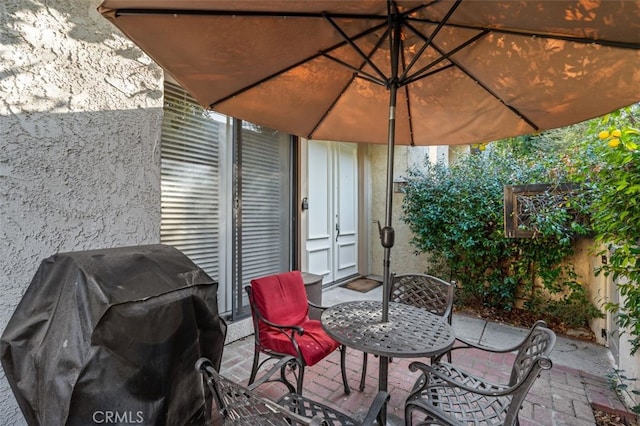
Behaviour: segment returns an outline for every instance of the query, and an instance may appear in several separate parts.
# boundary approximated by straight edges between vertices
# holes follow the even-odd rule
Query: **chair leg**
[[[409,405],[405,403],[405,415],[404,413],[405,421],[405,425],[408,426],[413,426],[413,411],[410,405]]]
[[[342,345],[340,349],[341,355],[341,371],[345,394],[350,394],[351,392],[347,379],[345,364],[346,364],[346,346]]]
[[[291,362],[290,362],[283,365],[280,371],[280,381],[286,385],[290,393],[295,393],[296,389],[286,377],[286,371],[287,367],[291,368],[292,370],[296,368],[297,364],[297,361],[291,361],[295,364],[293,366]],[[297,377],[294,371],[294,375],[297,379]]]
[[[303,363],[298,363],[299,369],[299,373],[297,379],[297,388],[296,392],[298,395],[302,395],[303,390],[304,372],[304,365],[301,364]]]
[[[447,361],[450,365],[451,364],[452,354],[451,356],[451,351],[450,351],[445,354],[443,354],[436,356],[430,358],[430,364],[432,365],[437,362],[439,362],[442,358],[442,357],[446,355]]]
[[[258,363],[260,354],[258,350],[254,351],[254,355],[252,368],[250,376],[248,383],[248,385],[251,385],[254,381],[256,377],[258,369]]]
[[[364,390],[365,386],[366,374],[367,372],[368,356],[366,352],[363,352],[363,356],[362,369],[360,384],[359,390],[362,391]]]

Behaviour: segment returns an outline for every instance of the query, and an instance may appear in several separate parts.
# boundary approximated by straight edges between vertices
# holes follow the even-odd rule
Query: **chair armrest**
[[[523,341],[538,327],[546,327],[546,323],[542,320],[537,320],[534,324],[529,331],[526,336],[511,347],[499,348],[487,346],[472,342],[463,338],[456,337],[456,341],[463,344],[460,346],[455,346],[451,348],[451,351],[455,350],[466,349],[476,349],[494,353],[507,353],[517,351],[521,346]]]
[[[421,371],[424,376],[419,386],[414,387],[409,397],[421,392],[430,387],[430,383],[429,376],[436,377],[449,386],[461,389],[471,393],[495,397],[510,395],[519,387],[519,384],[511,387],[504,385],[495,384],[481,379],[449,364],[444,363],[436,364],[436,366],[447,370],[449,374],[447,374],[421,362],[417,361],[410,363],[409,368],[411,372]],[[454,375],[465,381],[456,380],[453,376]],[[470,386],[465,383],[467,383],[474,385]],[[439,386],[443,386],[440,382]]]
[[[308,301],[308,304],[309,306],[319,310],[325,310],[329,308],[325,306],[318,305],[310,301]]]
[[[276,328],[283,332],[283,330],[292,330],[300,335],[302,335],[304,332],[303,328],[296,325],[287,325],[275,323],[265,318],[262,314],[259,309],[255,308],[254,305],[252,293],[251,286],[245,286],[245,290],[246,290],[249,297],[251,308],[252,315],[254,322],[254,326],[258,327],[257,326],[257,322],[263,322],[268,325],[272,327]]]
[[[518,342],[518,344],[512,347],[504,348],[499,348],[495,347],[487,346],[464,339],[465,338],[456,337],[454,345],[451,349],[451,351],[457,350],[470,349],[476,349],[489,352],[496,353],[507,353],[517,351],[519,346],[520,346],[521,342]]]
[[[296,339],[296,334],[300,336],[304,335],[304,328],[296,325],[284,325],[275,323],[268,320],[257,310],[252,310],[254,317],[254,327],[258,327],[258,322],[262,322],[275,329],[286,336],[290,341],[297,353],[301,356],[300,348]]]
[[[287,325],[275,323],[267,319],[261,314],[259,310],[254,310],[253,313],[257,318],[257,320],[263,322],[268,325],[275,328],[282,330],[280,331],[287,330],[292,330],[300,335],[304,335],[304,330],[302,327],[295,325]]]
[[[303,416],[323,419],[322,425],[341,425],[345,424],[350,425],[370,426],[374,425],[385,403],[389,398],[389,394],[381,390],[374,399],[366,415],[365,419],[361,422],[334,408],[324,404],[295,393],[284,394],[278,401],[280,405]]]
[[[379,391],[372,403],[362,423],[363,426],[373,425],[376,421],[380,413],[386,402],[390,399],[390,395],[386,392],[382,391]]]
[[[260,317],[260,321],[261,321],[270,326],[281,330],[292,330],[298,334],[303,335],[305,330],[301,327],[296,325],[284,325],[272,322],[263,317]]]

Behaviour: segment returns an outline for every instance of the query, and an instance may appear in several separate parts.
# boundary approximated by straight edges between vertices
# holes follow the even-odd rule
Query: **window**
[[[178,248],[219,283],[219,308],[221,313],[236,319],[249,313],[243,288],[252,278],[292,269],[292,217],[291,213],[292,183],[291,139],[288,135],[205,110],[179,86],[166,82],[161,148],[161,175],[162,207],[161,242]]]

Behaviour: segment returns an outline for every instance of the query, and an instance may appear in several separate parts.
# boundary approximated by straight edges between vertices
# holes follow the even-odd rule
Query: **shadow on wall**
[[[47,113],[27,113],[0,117],[2,147],[0,154],[0,239],[5,242],[0,249],[1,266],[0,283],[0,328],[3,330],[37,268],[40,260],[57,252],[104,247],[116,247],[159,242],[160,226],[160,154],[155,142],[159,137],[162,110],[157,108],[114,111],[57,114]],[[0,381],[0,424],[20,424],[21,415],[4,376]]]

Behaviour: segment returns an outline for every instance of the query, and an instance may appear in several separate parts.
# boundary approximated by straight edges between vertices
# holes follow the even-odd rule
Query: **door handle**
[[[339,223],[336,223],[335,227],[336,231],[336,243],[338,240],[339,235],[340,237],[340,228]]]

